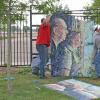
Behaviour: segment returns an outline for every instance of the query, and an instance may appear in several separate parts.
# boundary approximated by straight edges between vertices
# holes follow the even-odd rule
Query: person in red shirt
[[[48,48],[50,45],[50,25],[49,20],[50,22],[50,17],[48,16],[47,15],[46,19],[42,19],[41,21],[41,25],[40,25],[37,38],[36,43],[36,48],[39,54],[40,58],[40,67],[39,65],[40,73],[39,74],[41,79],[44,79],[45,77],[45,66],[47,62],[48,58]]]

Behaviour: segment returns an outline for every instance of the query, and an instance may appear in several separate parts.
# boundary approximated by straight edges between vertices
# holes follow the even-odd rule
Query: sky
[[[60,0],[60,5],[61,3],[63,7],[66,5],[68,5],[68,8],[71,10],[82,10],[84,6],[88,5],[86,4],[91,4],[92,0]],[[38,23],[36,24],[40,24],[40,19],[41,21],[42,16],[40,17],[34,16],[35,19],[39,19],[38,20],[34,20],[33,23],[33,24]]]
[[[68,5],[68,8],[71,10],[82,10],[84,6],[88,5],[86,4],[91,4],[92,0],[60,0],[60,2],[63,6]]]
[[[91,4],[92,2],[92,0],[60,0],[59,4],[62,4],[63,8],[65,5],[68,5],[68,8],[71,10],[82,10],[84,6],[88,5],[86,4]],[[34,14],[32,23],[33,25],[38,24],[39,26],[41,19],[42,18],[44,17],[42,15],[40,16],[41,15],[37,16],[35,15]],[[26,2],[29,0],[20,0]],[[29,23],[28,23],[29,25],[31,24]],[[28,19],[29,19],[29,18],[28,17]],[[35,19],[35,20],[34,21],[34,19]]]
[[[84,6],[91,3],[93,1],[91,0],[60,0],[60,4],[62,4],[62,6],[68,5],[68,8],[71,10],[82,10],[83,6]],[[23,2],[27,2],[32,0],[21,0]],[[41,0],[44,1],[46,0]],[[19,0],[19,1],[20,1],[20,0]]]

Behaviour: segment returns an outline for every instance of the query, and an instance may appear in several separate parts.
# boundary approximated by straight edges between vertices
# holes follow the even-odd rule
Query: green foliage
[[[25,19],[22,17],[22,13],[26,11],[27,7],[27,4],[25,3],[20,2],[17,0],[11,0],[11,3],[9,6],[9,2],[10,0],[0,0],[0,22],[1,20],[3,24],[7,24],[8,18],[9,7],[10,5],[10,17],[11,23],[15,23],[16,20],[21,20]]]
[[[23,26],[23,31],[26,32],[30,30],[30,27],[28,26]]]
[[[3,40],[8,39],[8,36],[0,36],[0,40]],[[11,36],[11,38],[14,38],[14,36]],[[4,64],[4,66],[7,66],[7,64]]]
[[[92,20],[98,24],[100,24],[100,0],[93,0],[92,4],[90,5],[85,6],[84,8],[89,11],[85,11],[84,14],[90,18],[92,19],[90,20]]]
[[[18,72],[18,74],[23,74],[24,75],[31,72],[31,69],[26,67],[27,68],[20,68]]]
[[[57,11],[60,11],[69,10],[67,6],[67,4],[63,9],[62,5],[59,4],[59,1],[61,0],[44,0],[46,1],[42,0],[43,1],[37,0],[35,0],[31,3],[33,3],[33,8],[37,10],[39,12],[47,14],[51,14]]]
[[[11,18],[10,16],[11,22],[11,23],[15,23],[16,20],[22,20],[26,19],[22,17],[22,15],[26,10],[28,7],[27,5],[29,4],[21,2],[18,0],[0,0],[0,19],[4,25],[5,24],[7,23],[8,15],[7,16],[9,5],[9,1],[11,1],[11,6],[10,4],[11,8],[11,12],[10,10]],[[62,5],[59,4],[59,1],[61,0],[31,0],[32,6],[33,4],[33,9],[38,10],[36,11],[41,12],[47,14],[51,14],[57,11],[62,11],[67,10],[67,11],[69,10],[67,4],[63,9]],[[31,1],[29,0],[28,0],[29,2]]]

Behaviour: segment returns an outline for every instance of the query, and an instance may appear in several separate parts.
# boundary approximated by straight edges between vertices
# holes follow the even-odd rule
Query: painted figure
[[[68,40],[68,45],[69,46],[65,47],[65,52],[64,61],[66,72],[66,76],[70,76],[74,77],[77,76],[80,68],[79,64],[80,60],[79,54],[80,40],[80,33],[74,32],[73,32],[69,35]]]
[[[51,44],[51,52],[52,50],[51,55],[52,70],[52,76],[60,76],[62,74],[62,70],[64,67],[63,61],[64,53],[64,48],[66,44],[65,41],[66,36],[68,33],[67,26],[63,19],[59,18],[55,18],[55,23],[54,21],[55,25],[53,29],[52,39]]]

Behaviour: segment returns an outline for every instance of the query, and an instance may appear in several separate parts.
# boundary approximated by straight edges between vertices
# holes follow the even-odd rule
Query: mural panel
[[[75,21],[76,21],[73,16],[65,14],[66,13],[60,12],[58,13],[56,13],[52,15],[51,19],[50,23],[51,21],[51,60],[52,68],[51,66],[52,76],[71,76],[73,77],[78,75],[80,68],[79,64],[80,60],[80,32],[75,31],[75,27],[76,27]]]
[[[92,37],[92,31],[89,31],[89,29],[92,29],[93,22],[83,21],[85,20],[80,20],[71,15],[68,15],[63,12],[57,12],[51,16],[50,25],[51,23],[51,75],[54,76],[71,76],[72,78],[78,76],[91,76],[90,73],[90,68],[89,68],[91,65],[91,61],[90,61],[92,53],[92,49],[93,45],[92,44],[90,48],[89,42],[91,45]],[[88,51],[89,48],[91,52]]]
[[[88,22],[85,22],[85,27],[84,25],[85,29],[85,34],[86,32],[85,38],[84,51],[84,65],[85,71],[84,72],[84,76],[94,76],[95,74],[96,73],[92,70],[93,68],[92,63],[92,59],[93,45],[93,31],[92,27],[94,26],[94,22],[90,21],[86,21]]]

